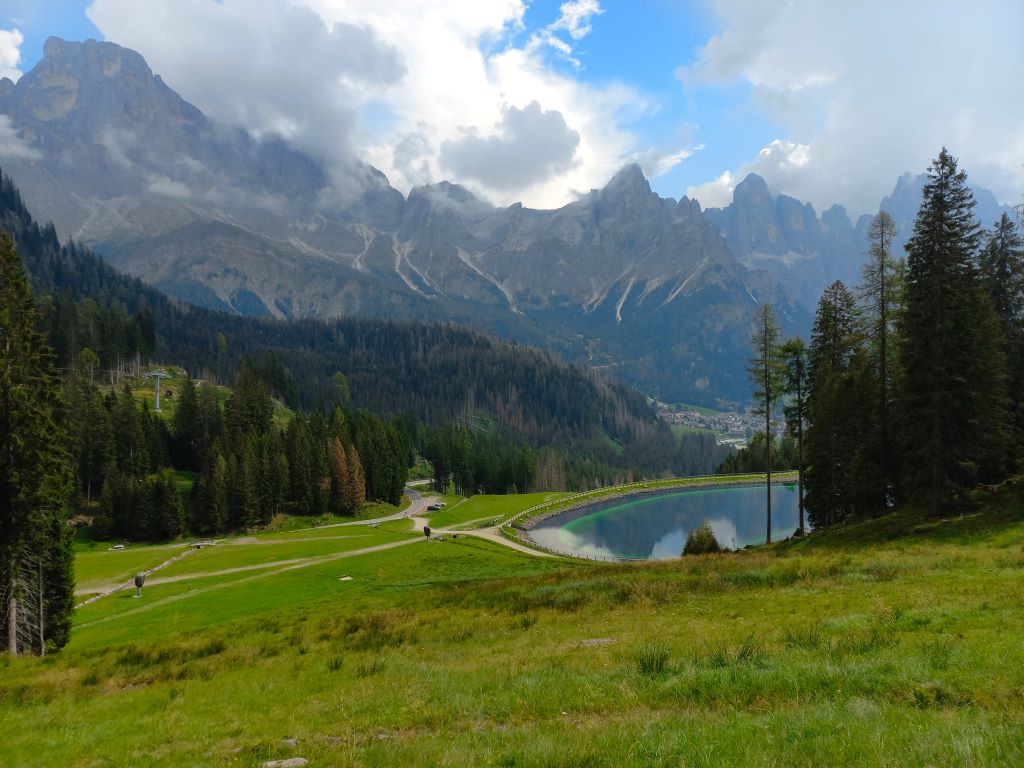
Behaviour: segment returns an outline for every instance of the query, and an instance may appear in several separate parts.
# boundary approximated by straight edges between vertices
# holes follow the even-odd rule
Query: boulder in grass
[[[291,758],[280,760],[273,760],[262,763],[262,768],[301,768],[309,763],[307,759],[300,757]]]

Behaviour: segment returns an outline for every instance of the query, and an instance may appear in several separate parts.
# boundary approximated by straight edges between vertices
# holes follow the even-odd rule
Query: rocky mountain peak
[[[604,194],[624,195],[629,194],[641,196],[654,194],[639,164],[630,163],[617,172],[602,190]]]
[[[43,59],[16,83],[10,94],[11,109],[20,113],[16,116],[21,122],[70,123],[75,127],[66,138],[98,139],[97,126],[126,128],[135,131],[141,126],[159,124],[169,120],[205,121],[200,111],[180,98],[157,77],[140,54],[110,42],[101,41],[69,42],[57,37],[51,37],[45,42]]]
[[[760,204],[765,201],[770,203],[772,197],[765,179],[756,173],[750,173],[735,187],[733,195],[734,204],[748,204],[755,203]]]

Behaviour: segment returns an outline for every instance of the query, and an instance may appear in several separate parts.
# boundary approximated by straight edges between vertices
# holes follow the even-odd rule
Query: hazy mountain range
[[[626,166],[606,185],[555,211],[492,206],[459,185],[443,182],[400,193],[374,167],[354,164],[343,176],[329,176],[324,164],[274,138],[258,138],[211,121],[153,74],[141,55],[108,42],[73,43],[51,37],[40,62],[16,82],[0,80],[0,159],[15,180],[37,219],[54,221],[60,235],[88,243],[120,268],[190,302],[245,314],[296,317],[350,314],[464,322],[519,341],[553,347],[569,357],[604,366],[662,400],[707,403],[746,400],[745,362],[750,318],[759,301],[772,301],[789,330],[806,332],[820,288],[837,277],[855,283],[866,244],[867,216],[853,223],[839,205],[818,216],[812,207],[784,195],[773,196],[760,176],[750,176],[737,186],[731,206],[703,211],[697,201],[664,199],[653,193],[638,166]],[[922,181],[905,175],[882,205],[896,217],[903,238],[910,231]],[[978,189],[979,217],[988,225],[1002,210],[991,194]]]

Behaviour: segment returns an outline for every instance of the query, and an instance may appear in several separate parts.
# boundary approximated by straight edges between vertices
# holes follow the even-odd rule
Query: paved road
[[[456,533],[461,536],[464,535],[473,536],[497,543],[520,552],[539,557],[555,557],[555,555],[512,541],[501,534],[500,530],[500,526],[493,526],[488,528],[468,530],[446,529],[437,533]]]
[[[388,516],[371,519],[330,524],[307,529],[298,529],[299,531],[308,530],[322,530],[326,528],[373,525],[385,522],[409,518],[416,518],[426,511],[427,503],[419,492],[406,486],[405,494],[410,500],[410,505],[405,509]]]
[[[410,505],[404,510],[391,516],[360,521],[354,521],[321,526],[317,529],[362,525],[373,525],[383,522],[407,518],[413,520],[413,531],[422,531],[425,526],[430,525],[430,520],[425,515],[428,503],[421,493],[407,486],[404,493],[410,498]],[[484,539],[523,553],[539,557],[554,557],[550,554],[510,540],[501,534],[499,526],[468,530],[460,530],[458,526],[467,524],[463,522],[446,528],[432,528],[431,532],[436,535],[457,533]]]

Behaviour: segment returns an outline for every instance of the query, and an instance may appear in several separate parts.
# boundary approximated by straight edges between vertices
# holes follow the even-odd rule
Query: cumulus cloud
[[[403,176],[411,182],[414,186],[428,184],[434,180],[430,160],[433,154],[428,136],[429,128],[425,124],[421,124],[418,130],[404,134],[396,142],[392,153],[393,167],[399,170]]]
[[[87,15],[108,39],[138,50],[171,87],[215,119],[261,134],[276,133],[332,164],[338,186],[352,176],[351,159],[357,157],[382,170],[399,190],[444,179],[473,182],[475,190],[499,205],[519,200],[536,207],[553,207],[571,201],[573,190],[602,186],[625,161],[643,149],[637,137],[622,127],[651,108],[648,98],[621,84],[587,85],[558,62],[577,57],[574,46],[586,36],[602,8],[593,0],[563,2],[556,19],[520,44],[512,42],[524,29],[525,0],[290,0],[93,0]],[[502,139],[508,104],[525,111],[534,100],[564,123],[558,157],[539,164],[548,175],[521,174],[522,187],[514,187],[505,171],[490,174],[466,160],[464,138]],[[571,162],[563,162],[569,128],[579,136]],[[464,177],[441,163],[444,145],[458,168],[468,172]],[[507,151],[491,154],[502,161],[508,157]],[[497,181],[497,186],[479,181],[482,176]]]
[[[808,171],[813,172],[811,145],[779,140],[774,140],[760,151],[754,160],[741,166],[736,173],[726,171],[716,179],[688,190],[688,195],[700,201],[703,207],[724,207],[730,203],[735,186],[751,173],[755,173],[766,179],[774,191],[794,195],[790,190],[803,186]],[[890,190],[895,179],[890,180]]]
[[[39,152],[20,136],[7,115],[0,115],[0,159],[31,160],[38,160],[41,156]]]
[[[671,170],[684,160],[691,156],[697,151],[703,149],[703,144],[674,150],[663,150],[655,148],[651,148],[627,158],[629,162],[634,162],[639,164],[645,176],[650,179],[656,178]]]
[[[943,145],[959,156],[973,183],[991,188],[1002,201],[1018,199],[1024,182],[1024,104],[1018,97],[1024,54],[1019,38],[1024,25],[1024,5],[1013,0],[964,6],[952,3],[867,1],[856,3],[823,3],[813,0],[768,4],[752,0],[716,0],[714,4],[722,28],[678,74],[687,88],[745,82],[751,89],[751,106],[778,126],[777,139],[740,167],[728,168],[718,179],[688,191],[709,206],[722,201],[699,197],[722,193],[752,169],[763,175],[774,190],[812,201],[818,208],[839,201],[856,213],[873,211],[901,171],[922,172]]]
[[[20,60],[20,48],[23,42],[23,36],[19,29],[8,30],[0,29],[0,79],[5,77],[17,82],[23,73],[17,68]]]
[[[624,120],[649,108],[648,99],[622,84],[591,86],[551,65],[548,59],[551,48],[534,43],[534,33],[520,46],[509,44],[511,34],[522,30],[525,6],[520,0],[425,0],[415,5],[395,0],[304,0],[327,20],[367,24],[384,40],[402,52],[411,64],[401,82],[376,97],[388,108],[392,123],[383,130],[361,138],[367,160],[387,174],[392,183],[404,191],[428,178],[473,182],[474,190],[496,203],[507,204],[518,200],[535,207],[554,207],[573,200],[572,190],[602,186],[637,148],[638,140],[622,127]],[[564,123],[580,135],[573,163],[562,172],[553,172],[546,180],[521,188],[487,186],[475,179],[463,178],[441,164],[441,146],[465,138],[468,129],[480,137],[490,137],[505,118],[507,104],[521,108],[533,101],[561,114]],[[416,134],[417,157],[411,169],[405,152],[395,152],[396,145],[408,134]],[[572,28],[580,32],[588,23],[567,23],[559,30],[572,56]],[[564,7],[555,22],[573,17]],[[574,17],[582,22],[593,15]]]
[[[218,122],[244,127],[258,136],[278,135],[336,167],[344,168],[356,154],[352,142],[357,120],[355,105],[368,93],[398,81],[406,70],[401,55],[364,25],[326,22],[309,8],[282,4],[271,0],[152,0],[95,0],[86,13],[107,38],[141,52],[155,72],[162,75],[168,84]]]
[[[507,107],[494,135],[482,137],[473,128],[461,138],[444,142],[441,146],[440,159],[441,166],[461,178],[475,180],[490,188],[501,190],[519,190],[547,180],[550,176],[563,173],[571,167],[580,136],[567,125],[562,114],[556,110],[544,111],[536,100],[523,108]]]

